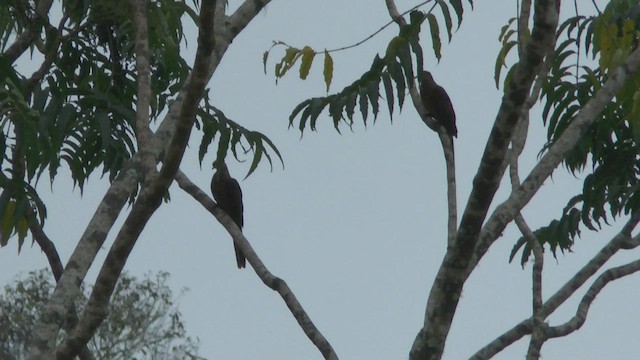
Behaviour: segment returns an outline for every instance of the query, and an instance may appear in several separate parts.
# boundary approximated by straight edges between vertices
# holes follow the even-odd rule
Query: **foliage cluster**
[[[140,279],[124,273],[116,286],[112,299],[111,311],[88,345],[95,359],[115,360],[146,359],[182,359],[205,360],[197,355],[198,341],[187,336],[183,318],[176,305],[176,298],[168,285],[169,273],[159,272],[153,276],[147,275]],[[42,308],[47,302],[54,286],[50,274],[45,269],[31,272],[26,276],[5,287],[0,297],[0,358],[17,360],[26,358],[34,327]],[[78,308],[83,309],[87,299],[88,291],[83,291],[83,295],[76,301]],[[61,341],[64,334],[60,334]]]
[[[4,53],[0,58],[0,146],[5,151],[0,160],[0,245],[5,246],[12,235],[17,235],[20,250],[30,225],[36,223],[43,225],[46,218],[46,208],[37,193],[35,184],[46,171],[52,183],[62,165],[67,165],[73,182],[81,191],[90,175],[99,170],[113,180],[137,151],[136,136],[134,129],[137,88],[133,29],[128,0],[62,1],[62,17],[56,27],[39,15],[31,1],[18,0],[0,8],[0,51]],[[190,68],[180,53],[182,45],[188,46],[186,31],[198,23],[197,13],[184,1],[162,0],[148,2],[150,63],[152,75],[150,121],[155,121],[164,115],[186,81]],[[261,133],[248,130],[228,118],[211,104],[207,94],[198,111],[198,127],[204,134],[199,153],[201,163],[213,140],[218,139],[216,155],[224,159],[229,148],[236,158],[251,152],[253,159],[247,176],[253,172],[264,157],[271,163],[271,153],[280,154],[273,143]],[[21,45],[29,47],[32,60],[42,61],[37,70],[27,76],[28,65],[16,66],[13,50]],[[33,39],[22,44],[17,36],[22,33],[30,33]],[[132,201],[138,193],[135,189],[130,196]]]

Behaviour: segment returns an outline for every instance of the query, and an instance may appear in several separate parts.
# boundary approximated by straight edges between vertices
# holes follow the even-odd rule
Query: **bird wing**
[[[218,204],[232,219],[238,227],[243,228],[243,213],[242,192],[238,182],[232,178],[224,179],[218,176],[214,176],[211,184],[211,188],[214,198]]]
[[[231,178],[231,181],[228,181],[226,185],[226,192],[228,195],[230,201],[229,206],[225,210],[238,226],[242,229],[244,223],[243,214],[243,210],[242,191],[240,186],[237,180]]]
[[[456,119],[455,113],[450,98],[444,89],[440,86],[436,86],[430,94],[429,99],[432,115],[444,125],[450,135],[457,136]]]

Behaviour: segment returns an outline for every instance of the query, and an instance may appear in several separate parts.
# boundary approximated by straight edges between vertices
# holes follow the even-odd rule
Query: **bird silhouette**
[[[421,98],[423,105],[427,111],[428,115],[445,128],[450,137],[457,137],[456,117],[450,98],[445,90],[435,82],[430,72],[422,70],[419,74],[420,92]]]
[[[242,231],[243,224],[243,211],[242,192],[238,181],[231,177],[227,167],[224,162],[218,161],[213,163],[213,168],[217,170],[212,177],[211,186],[212,194],[218,205],[234,222]],[[236,243],[234,243],[236,258],[238,268],[245,268],[246,264],[246,258]]]

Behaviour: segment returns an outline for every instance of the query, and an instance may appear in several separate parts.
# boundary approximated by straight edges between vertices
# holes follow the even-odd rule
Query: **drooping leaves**
[[[551,147],[571,124],[575,117],[600,89],[609,76],[639,44],[630,40],[629,33],[634,30],[636,34],[640,31],[640,5],[636,1],[616,0],[609,4],[602,15],[591,17],[578,16],[567,20],[559,27],[557,48],[552,61],[550,71],[541,93],[541,99],[545,101],[543,109],[543,119],[548,129],[547,135],[548,141],[542,152]],[[579,219],[588,229],[595,230],[612,218],[640,210],[640,150],[637,126],[637,111],[639,105],[640,74],[636,74],[622,88],[611,103],[606,106],[598,118],[566,156],[563,164],[572,173],[587,172],[580,197],[579,218],[572,209],[571,220]],[[589,62],[581,59],[586,55],[583,49],[591,50],[590,57],[597,60],[598,66],[592,68],[588,66]],[[559,229],[567,229],[561,218],[559,224],[552,223],[548,226],[554,230],[557,238]],[[564,238],[571,238],[571,233],[565,231]]]
[[[238,161],[245,161],[242,157],[250,152],[253,153],[251,164],[247,174],[245,178],[249,176],[255,171],[263,156],[268,160],[271,169],[273,165],[271,154],[274,152],[282,164],[282,157],[279,151],[273,142],[263,134],[259,132],[248,130],[230,119],[220,110],[212,105],[209,101],[208,91],[207,89],[204,99],[204,104],[198,111],[196,122],[196,127],[203,131],[203,136],[198,153],[199,160],[201,164],[211,144],[217,139],[216,159],[225,159],[229,149]]]
[[[91,174],[100,169],[102,174],[114,179],[137,150],[134,126],[137,89],[133,30],[128,0],[104,1],[69,0],[61,3],[62,15],[69,20],[58,31],[57,24],[46,24],[46,19],[34,15],[33,2],[19,0],[0,10],[0,49],[7,49],[19,33],[28,27],[37,33],[30,46],[33,51],[41,51],[50,63],[45,62],[41,72],[22,74],[13,67],[12,59],[0,56],[0,145],[4,151],[0,164],[0,245],[6,244],[9,236],[18,235],[19,247],[23,243],[29,221],[37,218],[42,225],[47,211],[33,188],[42,175],[47,173],[52,182],[63,165],[69,168],[73,182],[82,191]],[[148,3],[148,33],[150,70],[152,74],[150,122],[165,114],[171,101],[181,89],[190,71],[188,64],[180,54],[181,46],[187,45],[182,22],[191,20],[197,25],[199,15],[183,0],[160,0]],[[237,124],[230,122],[220,128],[221,133],[228,133],[230,148],[242,142],[259,155],[255,157],[249,173],[253,172],[262,156],[269,158],[276,146],[261,134],[247,130],[237,131]],[[200,120],[204,124],[216,115],[203,115]],[[304,65],[310,67],[312,60],[307,54]],[[130,198],[135,199],[138,189],[134,189]],[[226,119],[223,114],[216,117]]]
[[[558,250],[564,253],[571,250],[576,238],[580,236],[581,211],[574,206],[583,199],[580,195],[570,200],[569,204],[565,208],[559,220],[554,220],[548,225],[534,231],[534,235],[536,239],[543,247],[546,245],[557,260]],[[520,263],[523,267],[531,257],[532,251],[530,243],[522,237],[517,241],[510,254],[509,261],[511,262],[522,248]]]
[[[461,1],[450,1],[450,5],[441,0],[436,3],[441,12],[441,18],[429,12],[412,11],[409,17],[409,24],[400,27],[399,34],[390,40],[383,57],[376,55],[369,69],[358,79],[338,93],[332,95],[305,100],[294,108],[289,118],[290,127],[294,126],[295,119],[299,118],[297,127],[302,133],[308,127],[315,131],[319,116],[326,107],[335,129],[340,133],[340,124],[343,122],[352,129],[356,105],[366,127],[370,108],[375,122],[379,113],[380,88],[382,85],[387,107],[391,118],[396,104],[400,110],[404,104],[407,87],[414,83],[415,71],[414,67],[422,68],[423,60],[422,48],[419,41],[419,34],[425,20],[429,25],[430,35],[434,56],[439,60],[441,56],[441,38],[439,21],[443,21],[449,41],[451,40],[453,23],[450,10],[452,6],[458,18],[458,27],[462,18],[463,9]],[[281,60],[275,67],[276,78],[283,76],[295,63],[303,51],[289,46]],[[324,73],[328,91],[334,64],[327,50],[325,51]],[[268,57],[268,51],[263,57],[265,68]],[[276,42],[274,46],[285,44],[281,42]],[[301,76],[304,68],[301,64]],[[304,74],[308,73],[305,67]]]
[[[380,83],[382,81],[390,114],[392,114],[395,103],[391,90],[395,82],[398,100],[398,107],[402,109],[407,86],[413,83],[415,63],[420,70],[423,66],[423,57],[422,48],[419,42],[419,33],[425,19],[429,25],[431,43],[434,55],[440,61],[442,44],[440,30],[444,26],[449,42],[452,38],[454,23],[451,14],[453,9],[457,19],[457,28],[461,24],[464,10],[462,0],[437,0],[438,17],[433,13],[435,5],[427,13],[414,10],[410,12],[409,24],[401,27],[398,35],[391,40],[382,59],[386,63],[380,66],[379,55],[374,60],[372,67],[360,78],[337,94],[321,98],[305,100],[294,108],[290,117],[290,126],[297,115],[301,117],[298,128],[303,131],[308,124],[312,130],[316,130],[317,117],[325,107],[329,106],[329,115],[333,120],[335,129],[339,131],[340,121],[346,121],[349,127],[353,125],[354,104],[358,103],[361,115],[365,124],[368,117],[369,108],[373,109],[373,116],[375,121],[379,108],[378,103]],[[263,53],[263,66],[266,74],[269,55],[276,47],[285,47],[283,56],[274,67],[276,82],[293,68],[300,59],[300,78],[304,80],[308,76],[313,58],[318,52],[307,46],[301,49],[293,47],[281,41],[275,41],[270,49]],[[327,93],[333,77],[333,61],[330,52],[344,50],[364,42],[336,50],[324,50],[323,74]],[[472,8],[474,2],[468,1]]]
[[[516,30],[511,28],[516,23],[515,18],[510,18],[506,25],[502,27],[498,40],[501,42],[502,46],[497,56],[495,65],[494,74],[495,85],[499,90],[499,85],[501,73],[502,69],[507,67],[506,63],[506,59],[509,54],[510,50],[517,44],[517,40],[512,37],[517,34]]]

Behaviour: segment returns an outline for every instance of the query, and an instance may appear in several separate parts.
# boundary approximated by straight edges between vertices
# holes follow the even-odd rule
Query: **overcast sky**
[[[275,84],[271,69],[282,53],[272,52],[266,76],[262,67],[262,53],[277,39],[302,48],[305,44],[319,50],[344,46],[361,40],[390,21],[383,1],[365,0],[273,1],[231,45],[210,85],[214,104],[243,126],[263,132],[273,140],[283,154],[286,168],[261,165],[255,174],[240,183],[244,192],[245,234],[269,269],[287,282],[309,314],[343,360],[406,359],[415,335],[422,325],[428,292],[445,250],[446,196],[444,160],[437,136],[421,122],[410,102],[391,124],[384,105],[375,124],[365,129],[359,119],[352,132],[345,127],[342,136],[336,133],[327,114],[321,115],[317,133],[307,132],[301,140],[299,131],[287,128],[290,111],[304,99],[325,94],[319,58],[306,82],[296,78],[297,70]],[[264,286],[251,269],[237,270],[230,237],[213,217],[175,185],[171,187],[171,204],[164,204],[147,225],[125,268],[133,275],[162,270],[172,273],[170,283],[177,293],[184,286],[191,290],[179,300],[189,334],[201,340],[200,354],[210,359],[322,359],[321,355],[302,332],[279,296]],[[424,36],[425,66],[450,95],[457,114],[459,134],[456,149],[459,210],[464,208],[484,145],[499,106],[500,92],[494,87],[493,72],[500,28],[516,13],[514,0],[476,1],[473,12],[467,5],[463,23],[450,44],[444,44],[439,65],[431,54],[428,36]],[[519,233],[511,225],[467,281],[445,351],[445,359],[463,359],[530,314],[530,268],[508,263],[508,254]],[[636,359],[640,349],[636,336],[640,315],[634,306],[640,298],[637,275],[608,286],[592,306],[587,323],[577,334],[546,343],[542,350],[543,359]],[[109,183],[94,176],[82,195],[72,187],[68,172],[61,171],[53,185],[45,180],[37,186],[48,207],[47,231],[66,262]],[[598,234],[584,233],[571,255],[545,259],[544,296],[548,297],[621,227],[617,224]],[[559,169],[523,213],[533,229],[559,216],[568,199],[578,192],[582,182]],[[387,43],[398,31],[392,26],[358,48],[334,54],[335,71],[331,92],[339,91],[366,71],[376,53],[384,54]],[[38,247],[25,246],[18,257],[14,242],[0,250],[0,286],[9,283],[21,272],[48,266]],[[181,169],[208,193],[214,151],[208,155],[201,169],[196,158],[200,135],[195,133]],[[533,116],[531,133],[521,162],[523,175],[531,168],[545,139],[540,116]],[[496,359],[524,358],[527,342],[521,341]],[[551,324],[565,321],[575,310],[575,299],[564,306],[561,314],[551,317]],[[229,163],[231,173],[240,180],[247,172],[249,163]],[[397,0],[401,12],[419,2]],[[113,238],[112,234],[96,264],[100,265]],[[579,2],[585,14],[593,11],[586,0]],[[92,283],[99,267],[94,266],[87,280]],[[499,203],[508,194],[502,189],[494,202]],[[185,51],[191,59],[196,38]],[[567,3],[564,16],[574,14]],[[230,0],[231,9],[241,1]]]

